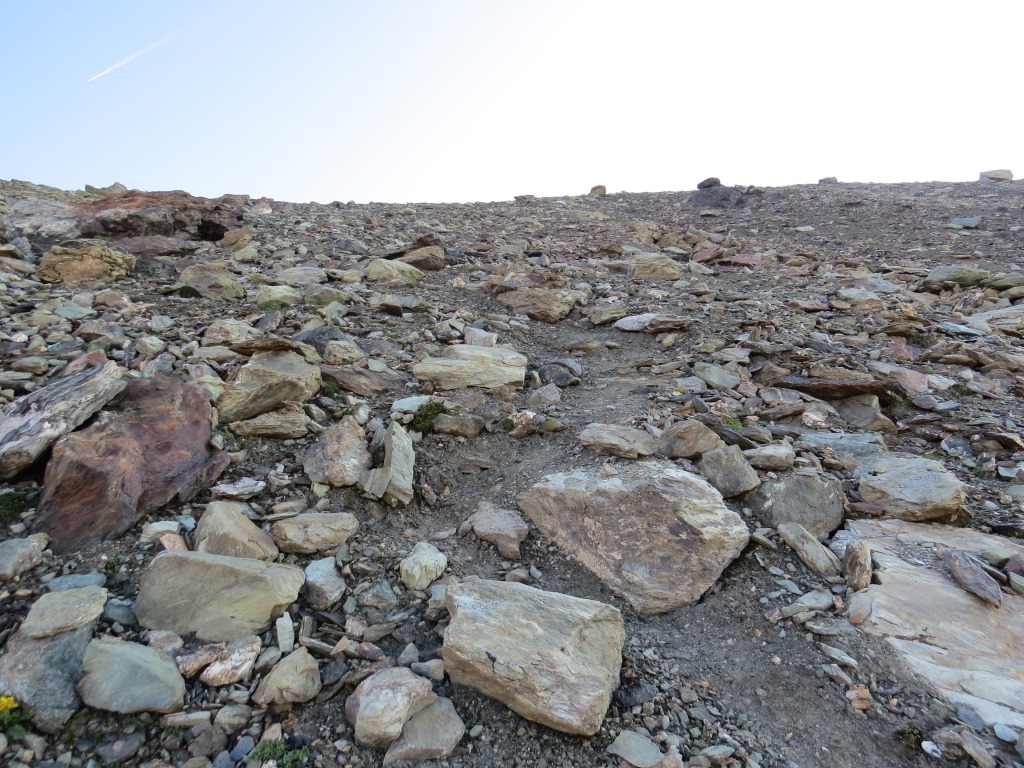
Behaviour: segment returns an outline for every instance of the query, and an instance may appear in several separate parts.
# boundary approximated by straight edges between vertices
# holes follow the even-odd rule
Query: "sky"
[[[787,0],[364,0],[172,0],[4,2],[0,6],[4,40],[0,48],[0,175],[70,189],[119,183],[145,190],[181,189],[207,197],[234,192],[298,202],[463,202],[508,200],[517,195],[576,195],[603,183],[611,193],[691,190],[704,177],[717,176],[726,184],[788,185],[836,175],[841,181],[967,181],[985,169],[1008,168],[1024,176],[1024,141],[1021,137],[1021,54],[1014,38],[1024,26],[1024,4],[1018,0],[845,2]]]

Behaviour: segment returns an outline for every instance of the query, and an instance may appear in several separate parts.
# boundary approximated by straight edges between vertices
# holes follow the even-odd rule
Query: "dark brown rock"
[[[837,400],[849,398],[861,395],[875,395],[881,397],[886,397],[890,394],[888,389],[884,383],[876,379],[832,379],[796,376],[784,376],[773,383],[777,386],[785,387],[806,393],[825,400]]]
[[[93,426],[62,438],[56,445],[45,475],[42,496],[32,528],[50,534],[53,551],[63,554],[122,534],[144,514],[176,498],[184,502],[213,483],[230,462],[226,453],[210,454],[212,408],[203,389],[174,377],[157,377],[130,381],[123,395],[106,411],[102,412]]]

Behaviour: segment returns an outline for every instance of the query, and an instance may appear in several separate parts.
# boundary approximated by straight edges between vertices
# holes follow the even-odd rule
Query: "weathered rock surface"
[[[383,766],[406,760],[413,761],[432,760],[445,757],[451,754],[462,739],[466,729],[462,720],[457,713],[451,699],[438,697],[435,701],[417,712],[406,722],[398,739],[392,743],[384,757]]]
[[[339,602],[347,589],[346,581],[337,568],[335,558],[329,557],[312,561],[305,569],[305,594],[310,606],[316,610],[328,610]]]
[[[302,458],[305,471],[313,482],[325,483],[338,487],[355,485],[372,463],[372,458],[366,446],[364,430],[352,416],[345,416],[342,420],[332,425],[320,435],[317,442],[304,453]]]
[[[1024,548],[1012,540],[967,529],[894,520],[853,520],[846,522],[852,536],[867,543],[885,578],[858,595],[860,605],[850,604],[851,613],[862,605],[866,617],[860,627],[866,632],[887,638],[915,671],[936,686],[951,701],[972,708],[987,724],[1000,723],[1024,729],[1024,682],[1018,672],[1024,668],[1024,653],[1018,639],[1024,635],[1024,596],[1003,592],[1001,608],[996,608],[959,587],[942,568],[927,568],[911,561],[908,552],[921,552],[921,542],[934,546],[959,548],[976,555],[991,551],[1024,556]]]
[[[210,453],[212,409],[203,390],[181,379],[163,376],[130,381],[121,397],[97,418],[93,426],[62,438],[55,446],[45,474],[44,487],[32,529],[49,534],[53,550],[60,553],[77,550],[123,533],[143,515],[175,499],[186,501],[213,483],[230,462],[226,453]]]
[[[9,480],[32,464],[59,438],[76,429],[125,388],[119,367],[112,361],[60,379],[3,407],[0,411],[0,480]]]
[[[302,554],[313,554],[329,550],[346,542],[359,528],[359,521],[349,513],[306,513],[277,521],[272,526],[271,535],[281,551]]]
[[[841,571],[841,562],[831,551],[816,540],[813,535],[799,523],[791,522],[779,524],[778,531],[786,542],[796,553],[802,562],[815,572],[823,576],[838,576]]]
[[[211,641],[230,640],[266,631],[272,618],[295,600],[304,581],[303,571],[294,566],[195,552],[165,552],[154,558],[142,576],[134,609],[140,624],[149,629],[165,629]]]
[[[248,507],[244,503],[218,500],[208,504],[196,528],[194,540],[194,551],[227,556],[272,561],[276,559],[279,551],[271,536],[258,527],[246,514]]]
[[[414,366],[412,372],[418,379],[430,382],[438,389],[445,390],[473,387],[493,388],[505,385],[522,386],[525,378],[527,358],[509,347],[502,346],[484,347],[462,345],[445,348],[441,358],[428,358]]]
[[[587,448],[620,457],[633,459],[650,456],[658,450],[658,441],[646,432],[628,426],[593,423],[586,426],[580,436],[580,444]]]
[[[685,420],[674,424],[663,431],[659,452],[668,458],[682,458],[693,459],[726,445],[717,434],[700,422],[693,420]]]
[[[230,272],[217,266],[201,264],[187,266],[182,272],[178,282],[174,287],[181,295],[189,297],[201,297],[207,299],[232,302],[241,300],[245,298],[245,287]]]
[[[385,456],[382,466],[365,472],[358,486],[367,493],[388,503],[392,506],[408,504],[414,498],[413,481],[415,454],[411,438],[402,426],[396,421],[392,421],[387,430],[383,442]]]
[[[28,637],[40,639],[77,629],[81,627],[94,625],[103,612],[107,597],[107,590],[101,587],[87,586],[58,592],[49,592],[39,597],[33,605],[21,626],[21,632]]]
[[[698,465],[701,472],[714,487],[726,498],[736,496],[758,487],[760,479],[749,463],[738,445],[727,445],[704,453]]]
[[[524,287],[502,293],[496,299],[516,312],[547,323],[554,323],[566,317],[578,303],[586,302],[587,293],[561,288],[534,288]]]
[[[316,661],[305,647],[295,650],[278,663],[260,683],[253,695],[253,701],[260,706],[267,706],[271,704],[285,704],[308,701],[313,698],[321,691],[322,683],[319,668]]]
[[[354,726],[356,743],[374,747],[387,747],[401,735],[403,728],[411,717],[431,704],[437,699],[428,680],[418,676],[408,669],[401,667],[381,670],[372,675],[359,684],[353,694],[346,700],[345,711],[348,722]]]
[[[441,576],[448,564],[448,558],[435,546],[427,542],[418,542],[409,554],[400,562],[400,573],[403,584],[408,588],[414,590],[425,590],[433,581]]]
[[[750,536],[740,517],[725,506],[719,493],[703,479],[662,461],[644,461],[627,467],[611,478],[585,470],[549,475],[517,498],[519,506],[547,537],[593,572],[641,613],[661,613],[696,601],[713,585],[727,565],[740,555]]]
[[[119,713],[148,712],[174,712],[183,706],[186,684],[173,661],[152,648],[110,637],[91,640],[86,650],[83,663],[85,673],[76,687],[84,703],[91,707]]]
[[[73,285],[99,285],[115,281],[131,273],[135,269],[136,257],[130,253],[114,250],[101,243],[93,241],[84,241],[68,246],[54,247],[41,257],[37,274],[38,278],[46,282]]]
[[[524,717],[563,732],[590,735],[599,730],[618,679],[625,632],[619,610],[601,603],[539,590],[520,584],[473,579],[448,587],[446,602],[452,620],[445,632],[442,653],[446,670],[455,684],[469,686],[505,704]]]
[[[515,511],[500,508],[485,500],[478,503],[477,511],[467,519],[466,523],[480,539],[494,545],[498,550],[502,557],[519,560],[521,556],[519,546],[528,537],[529,527]]]
[[[823,541],[834,531],[842,525],[844,512],[844,501],[842,483],[833,477],[812,472],[795,472],[763,483],[744,499],[744,503],[760,515],[762,522],[769,527],[778,527],[781,523],[792,522],[798,523],[819,540]]]
[[[220,419],[225,422],[233,422],[248,419],[281,407],[288,403],[301,403],[313,396],[321,384],[321,373],[318,367],[308,364],[298,353],[290,351],[270,352],[256,352],[248,362],[238,370],[217,402]]]
[[[37,534],[25,538],[11,539],[0,542],[0,582],[12,579],[33,568],[41,563],[48,539],[45,534]]]
[[[860,492],[864,499],[881,507],[886,516],[916,522],[947,517],[954,513],[964,501],[965,485],[937,461],[916,457],[899,457],[893,456],[871,462],[866,468],[869,474],[861,477],[859,485]]]

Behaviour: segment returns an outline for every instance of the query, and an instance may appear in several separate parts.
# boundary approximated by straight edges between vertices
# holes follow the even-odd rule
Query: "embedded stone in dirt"
[[[519,545],[528,537],[529,527],[515,511],[501,508],[487,501],[483,500],[478,503],[477,511],[467,519],[463,526],[469,526],[480,539],[494,545],[503,557],[515,560],[521,559]]]
[[[145,514],[175,499],[186,501],[214,482],[230,461],[225,452],[211,454],[209,445],[212,434],[212,411],[206,393],[197,386],[177,377],[156,376],[129,381],[122,396],[88,428],[63,437],[55,446],[45,474],[42,495],[32,529],[49,534],[53,551],[64,554],[122,534]]]
[[[200,640],[228,641],[263,632],[269,627],[271,619],[295,600],[304,581],[303,571],[295,566],[195,552],[169,551],[156,556],[142,576],[134,610],[140,624],[149,629],[168,629],[183,635],[195,634]]]
[[[59,592],[50,592],[40,596],[32,606],[21,626],[21,632],[30,637],[40,639],[96,623],[103,612],[107,597],[107,589],[95,586],[86,586]]]
[[[442,655],[446,670],[455,684],[468,686],[501,702],[524,717],[565,733],[592,735],[599,730],[618,681],[625,633],[621,615],[616,608],[594,601],[535,589],[526,585],[475,579],[447,587],[446,602],[452,620],[445,631]]]
[[[802,562],[817,574],[824,576],[838,576],[841,571],[841,562],[831,551],[816,540],[813,535],[799,523],[787,522],[779,525],[778,530],[789,547],[794,550]]]
[[[588,297],[586,292],[561,288],[538,288],[524,287],[501,293],[496,300],[518,312],[536,320],[549,323],[555,323],[567,316],[577,304],[585,303]]]
[[[580,444],[587,448],[620,457],[633,459],[650,456],[658,450],[658,440],[645,431],[622,425],[591,423],[580,434]]]
[[[253,695],[253,701],[260,706],[267,706],[273,704],[285,704],[309,701],[320,692],[322,685],[320,672],[316,661],[304,646],[291,653],[278,663],[260,683]]]
[[[288,553],[313,554],[335,548],[349,539],[359,528],[359,521],[349,513],[305,513],[293,517],[280,520],[274,523],[271,529],[271,535],[281,550]]]
[[[392,743],[384,757],[383,766],[404,760],[417,761],[439,759],[451,754],[462,738],[465,732],[465,726],[450,698],[438,697],[435,701],[419,711],[407,721],[398,740]]]
[[[435,546],[428,542],[418,542],[409,554],[401,561],[400,568],[401,579],[404,585],[411,590],[425,590],[436,579],[442,575],[448,563],[447,557]]]
[[[322,433],[315,444],[305,451],[302,457],[304,470],[312,481],[339,487],[355,485],[372,462],[372,458],[366,446],[364,430],[352,416],[345,416],[342,420],[332,425]]]
[[[764,482],[744,499],[744,503],[760,515],[762,522],[769,527],[778,527],[781,523],[792,522],[799,523],[820,541],[824,541],[830,534],[842,525],[844,512],[844,498],[841,481],[832,476],[800,471]]]
[[[207,299],[233,302],[245,299],[245,288],[229,271],[211,265],[201,264],[196,264],[186,267],[182,272],[178,281],[172,288],[183,296],[192,297],[201,297]]]
[[[641,613],[660,613],[695,602],[715,583],[725,568],[743,552],[750,535],[740,516],[726,507],[721,496],[707,481],[664,461],[648,460],[624,466],[614,478],[586,469],[550,475],[517,497],[518,504],[543,533],[617,592]]]

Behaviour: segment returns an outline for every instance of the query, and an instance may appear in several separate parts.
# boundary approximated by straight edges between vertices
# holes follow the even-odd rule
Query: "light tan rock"
[[[866,467],[871,471],[860,479],[859,490],[865,501],[879,505],[884,511],[885,516],[916,522],[951,516],[964,501],[966,489],[963,483],[939,462],[918,457],[883,456],[873,461]]]
[[[846,524],[852,536],[868,544],[880,573],[880,583],[871,584],[862,594],[867,602],[860,630],[888,639],[915,671],[931,683],[954,704],[970,707],[990,726],[998,722],[1019,729],[1024,728],[1024,680],[1019,672],[1024,668],[1024,596],[1003,591],[1001,607],[996,608],[959,587],[942,568],[924,567],[916,561],[917,553],[956,547],[980,557],[982,553],[997,552],[1002,556],[1024,556],[1024,547],[1014,540],[970,529],[893,520],[849,520]]]
[[[365,746],[386,748],[400,736],[405,725],[414,715],[434,702],[437,697],[433,692],[430,682],[403,667],[384,669],[375,673],[359,684],[353,694],[346,700],[345,711],[348,722],[354,726],[356,742]]]
[[[681,279],[686,276],[686,270],[682,265],[666,255],[657,253],[641,253],[632,257],[630,261],[630,277],[635,280],[645,281],[652,280],[669,280],[673,281]]]
[[[196,528],[194,542],[195,551],[227,556],[272,561],[276,559],[279,551],[271,536],[258,527],[246,514],[248,506],[240,502],[217,500],[209,503],[202,515]]]
[[[50,283],[60,283],[72,285],[100,285],[114,281],[131,273],[135,269],[136,259],[134,255],[114,250],[94,240],[92,243],[85,242],[68,247],[55,246],[41,257],[36,274],[39,280]]]
[[[427,358],[413,367],[413,375],[421,380],[430,382],[438,389],[447,390],[473,386],[477,387],[492,388],[508,385],[522,387],[525,378],[527,358],[510,347],[505,346],[483,347],[468,345],[446,347],[441,358]]]
[[[271,535],[281,551],[302,554],[313,554],[335,548],[349,539],[359,528],[359,521],[349,513],[305,513],[293,517],[280,520],[274,523],[271,530]]]
[[[200,676],[200,681],[205,685],[213,687],[219,687],[250,679],[256,660],[260,653],[262,647],[260,639],[254,636],[239,639],[228,645],[221,656],[212,662],[205,668]]]
[[[614,478],[586,469],[550,475],[517,497],[519,506],[542,532],[616,591],[641,613],[661,613],[695,602],[715,583],[725,568],[744,550],[750,535],[740,516],[726,507],[719,492],[703,479],[664,461],[646,460],[622,467]]]
[[[227,270],[217,266],[206,264],[197,264],[186,267],[182,272],[178,282],[174,287],[179,293],[185,296],[206,298],[214,300],[231,301],[238,301],[245,298],[245,290],[243,285]]]
[[[141,625],[149,629],[165,629],[211,641],[231,640],[265,631],[273,618],[295,600],[304,581],[303,571],[295,566],[195,552],[167,551],[156,556],[142,575],[134,610]]]
[[[427,270],[434,271],[443,269],[445,265],[445,258],[444,249],[440,246],[434,245],[413,249],[397,260],[413,266],[421,270]]]
[[[502,557],[517,560],[521,558],[519,546],[528,537],[529,527],[515,511],[501,508],[487,501],[483,500],[478,503],[477,511],[468,518],[464,526],[469,526],[480,539],[494,545]]]
[[[544,322],[555,323],[567,316],[577,304],[585,303],[589,295],[582,291],[559,288],[531,288],[527,287],[512,290],[498,295],[496,299],[516,312]]]
[[[381,467],[367,471],[360,480],[359,487],[367,493],[386,502],[392,506],[408,504],[414,498],[413,484],[415,453],[411,438],[402,426],[396,421],[392,421],[388,428],[383,441],[385,453],[384,461]]]
[[[417,761],[438,759],[450,755],[461,740],[465,732],[465,726],[455,709],[453,702],[449,698],[438,697],[435,701],[419,711],[408,720],[402,730],[400,738],[391,744],[383,760],[383,766],[404,760]]]
[[[814,536],[798,523],[789,522],[778,525],[778,531],[786,542],[796,553],[802,562],[818,574],[824,576],[838,576],[841,571],[841,564],[838,558],[827,548],[817,541]]]
[[[525,718],[566,733],[592,735],[599,730],[618,680],[625,632],[620,611],[603,603],[535,589],[521,584],[474,579],[447,587],[446,603],[452,619],[445,632],[442,652],[445,668],[455,684],[470,687],[505,704]]]
[[[645,431],[622,425],[590,423],[579,436],[581,445],[596,451],[620,457],[633,459],[650,456],[658,450],[658,440]]]
[[[231,431],[238,435],[249,436],[270,437],[280,439],[293,439],[307,436],[311,419],[302,412],[297,410],[284,410],[261,414],[253,418],[229,424]]]
[[[717,434],[701,422],[693,420],[686,420],[674,424],[665,429],[662,435],[659,449],[659,453],[669,458],[681,458],[694,459],[705,453],[726,445]]]
[[[322,685],[321,675],[316,661],[305,647],[300,647],[281,660],[260,683],[253,695],[253,701],[261,706],[307,702],[320,692]]]
[[[8,581],[35,567],[42,562],[42,555],[45,550],[48,537],[44,534],[36,534],[26,538],[11,539],[0,542],[0,582]]]
[[[412,590],[426,590],[432,582],[442,575],[448,563],[447,557],[435,546],[428,542],[418,542],[409,554],[400,562],[400,574],[403,585]]]
[[[396,260],[377,259],[370,262],[365,272],[365,280],[372,283],[383,283],[391,285],[414,285],[423,279],[425,275],[422,271],[411,264]]]
[[[760,478],[750,465],[738,445],[726,445],[704,453],[698,465],[701,472],[707,479],[724,497],[729,498],[754,489],[760,485]]]
[[[21,626],[21,632],[27,636],[38,639],[47,637],[93,623],[103,612],[107,597],[107,589],[96,586],[87,586],[58,592],[48,592],[39,597],[30,609]]]
[[[315,482],[329,484],[335,487],[341,487],[355,485],[371,465],[372,458],[367,448],[364,430],[352,416],[344,416],[342,420],[332,425],[320,435],[316,443],[306,450],[301,457],[306,474]]]

